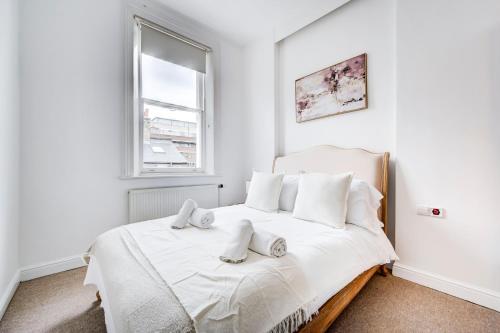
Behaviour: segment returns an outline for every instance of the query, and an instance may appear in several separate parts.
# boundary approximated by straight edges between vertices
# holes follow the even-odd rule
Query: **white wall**
[[[288,153],[319,144],[331,144],[346,147],[362,147],[376,151],[394,151],[394,89],[395,85],[394,78],[394,0],[353,0],[342,7],[283,40],[280,45],[279,56],[280,89],[279,93],[280,103],[279,131],[280,139],[280,152]],[[368,56],[368,85],[369,109],[300,123],[295,121],[295,80],[311,73],[365,52]]]
[[[225,188],[221,190],[221,204],[229,204],[241,201],[244,195],[243,171],[242,102],[242,90],[238,88],[241,80],[242,51],[223,40],[218,44],[221,68],[217,71],[215,128],[216,172],[222,177],[212,178],[126,180],[119,179],[122,167],[123,116],[125,104],[124,71],[125,1],[117,0],[102,1],[92,0],[65,1],[61,0],[34,1],[24,0],[21,6],[21,87],[23,94],[22,108],[21,189],[21,265],[26,266],[78,254],[84,252],[98,234],[126,222],[127,216],[127,189],[203,183],[223,183]]]
[[[421,1],[399,0],[397,14],[397,79],[398,83],[397,122],[397,204],[396,245],[401,264],[476,287],[500,292],[500,223],[498,207],[500,191],[500,2],[496,0],[462,1],[431,0]],[[447,218],[442,220],[415,215],[416,204],[427,204],[447,208]],[[500,295],[496,303],[500,310]]]
[[[247,156],[245,160],[245,172],[247,179],[250,179],[252,170],[263,171],[270,172],[276,151],[276,134],[275,129],[276,123],[275,102],[276,104],[275,91],[275,55],[276,49],[273,36],[270,34],[263,37],[257,41],[245,47],[244,51],[245,69],[244,101],[245,109],[245,135],[246,143],[245,147]]]
[[[395,14],[394,0],[377,1],[373,0],[355,0],[334,11],[275,44],[270,35],[263,37],[245,48],[246,83],[245,100],[247,105],[246,124],[249,138],[249,160],[250,168],[262,169],[271,166],[275,153],[281,154],[299,150],[318,144],[335,144],[348,147],[363,147],[377,151],[394,151],[395,66],[394,31]],[[364,52],[368,52],[369,98],[369,110],[311,121],[299,124],[295,123],[294,88],[295,79]],[[346,34],[346,25],[350,28]]]
[[[2,301],[8,300],[2,297],[8,297],[9,290],[7,288],[17,272],[18,266],[18,239],[19,217],[18,211],[19,203],[19,125],[20,111],[19,107],[18,52],[18,9],[17,0],[1,0],[0,5],[0,124],[0,317],[1,319],[3,306]]]
[[[395,25],[395,13],[394,0],[353,0],[285,39],[279,44],[279,112],[278,137],[280,154],[285,154],[321,144],[330,144],[342,147],[360,147],[378,152],[389,151],[395,158]],[[362,53],[367,53],[368,83],[368,109],[300,123],[295,121],[295,80],[299,78]],[[390,182],[389,213],[389,237],[394,242],[394,174],[391,169]]]

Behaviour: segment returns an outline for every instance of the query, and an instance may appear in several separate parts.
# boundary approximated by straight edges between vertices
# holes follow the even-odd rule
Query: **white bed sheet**
[[[345,229],[336,229],[320,224],[293,218],[291,213],[283,211],[275,213],[268,213],[249,208],[243,205],[236,205],[214,209],[215,217],[215,226],[225,228],[227,224],[243,218],[249,219],[255,224],[286,239],[289,253],[298,258],[299,264],[315,294],[315,298],[311,305],[310,311],[317,311],[326,301],[349,283],[357,276],[368,269],[376,265],[388,263],[397,258],[392,246],[384,233],[375,234],[358,226],[347,224]],[[105,277],[101,277],[102,272],[99,271],[98,258],[94,258],[90,265],[95,267],[90,269],[85,283],[95,284],[105,294],[107,287],[102,281],[107,281]],[[119,307],[115,300],[107,300],[103,305],[105,311],[107,328],[112,333],[116,327],[123,327],[120,323],[114,322],[111,314],[120,311],[113,311],[112,307]],[[171,218],[163,218],[142,223],[169,223]],[[260,255],[251,252],[251,257]],[[104,294],[100,292],[103,298],[108,298]]]
[[[106,287],[103,282],[102,275],[98,262],[96,258],[91,258],[88,266],[86,276],[84,281],[84,285],[95,285],[99,291],[101,298],[101,306],[105,313],[105,321],[106,329],[108,333],[115,333],[116,331],[110,307],[108,295],[106,291]]]
[[[389,240],[382,230],[377,234],[355,225],[347,224],[345,229],[336,229],[321,224],[294,218],[290,212],[282,211],[275,213],[263,212],[241,205],[222,207],[215,210],[216,220],[218,224],[230,223],[238,218],[247,218],[262,228],[286,239],[288,252],[298,258],[302,269],[316,294],[311,310],[316,311],[330,298],[352,281],[356,277],[363,272],[376,265],[388,263],[398,258]]]

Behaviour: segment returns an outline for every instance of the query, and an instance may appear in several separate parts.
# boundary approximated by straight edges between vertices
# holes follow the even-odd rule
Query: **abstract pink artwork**
[[[362,54],[327,68],[321,70],[296,80],[295,85],[296,119],[298,123],[309,120],[363,109],[367,108],[367,78],[366,63],[367,58],[366,54]]]

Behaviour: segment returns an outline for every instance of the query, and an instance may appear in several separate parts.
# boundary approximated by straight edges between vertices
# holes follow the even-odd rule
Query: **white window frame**
[[[125,144],[124,164],[122,178],[138,178],[192,176],[210,176],[215,175],[214,166],[214,84],[214,51],[204,39],[185,32],[177,33],[178,24],[174,25],[165,20],[160,19],[141,9],[130,7],[126,16],[128,36],[126,46],[126,101],[124,146]],[[140,31],[137,27],[139,23],[146,24],[176,37],[184,41],[206,48],[207,52],[206,75],[205,73],[203,101],[199,101],[199,105],[204,105],[203,110],[184,108],[175,105],[175,109],[183,109],[190,111],[200,112],[199,134],[197,140],[197,144],[201,144],[200,168],[144,168],[143,159],[143,127],[144,115],[143,111],[144,101],[141,97],[140,65]],[[153,104],[170,107],[169,103],[147,100]],[[194,41],[199,39],[201,42]]]

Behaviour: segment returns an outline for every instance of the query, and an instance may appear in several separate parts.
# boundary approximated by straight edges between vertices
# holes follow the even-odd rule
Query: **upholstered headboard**
[[[379,217],[385,226],[387,217],[388,174],[389,162],[389,153],[375,153],[362,149],[349,149],[341,148],[329,145],[322,145],[310,148],[300,152],[292,153],[288,155],[275,158],[273,166],[273,172],[288,174],[296,174],[302,171],[307,172],[317,172],[335,174],[352,171],[356,178],[364,180],[372,185],[376,188],[384,195],[379,212]],[[383,227],[386,232],[387,228]]]

